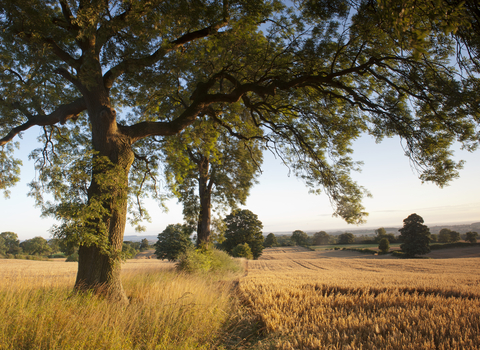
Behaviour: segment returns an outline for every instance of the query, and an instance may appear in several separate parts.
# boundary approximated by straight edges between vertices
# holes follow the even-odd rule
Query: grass
[[[249,273],[240,278],[239,273],[178,273],[174,264],[151,259],[127,260],[122,269],[123,284],[131,303],[124,308],[91,295],[72,295],[77,264],[56,261],[0,260],[0,349],[258,349],[480,349],[480,276],[478,272],[478,258],[413,260],[379,256],[352,255],[352,252],[312,251],[299,247],[266,249],[260,260],[246,262]]]
[[[124,287],[131,301],[126,308],[91,295],[72,294],[76,264],[63,262],[37,262],[23,261],[19,264],[7,264],[5,260],[0,260],[1,277],[5,282],[0,287],[0,349],[90,349],[94,348],[109,349],[214,349],[235,305],[230,295],[234,276],[223,276],[220,283],[218,276],[211,278],[207,276],[186,274],[176,272],[173,265],[154,260],[126,263],[122,275]]]

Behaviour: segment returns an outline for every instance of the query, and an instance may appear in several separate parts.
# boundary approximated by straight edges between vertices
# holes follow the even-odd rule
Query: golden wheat
[[[266,250],[261,260],[249,262],[248,276],[242,279],[240,285],[241,296],[264,327],[266,338],[257,344],[256,348],[296,349],[480,349],[480,277],[478,273],[478,259],[419,260],[322,258],[314,253],[297,250],[291,251],[284,249]]]

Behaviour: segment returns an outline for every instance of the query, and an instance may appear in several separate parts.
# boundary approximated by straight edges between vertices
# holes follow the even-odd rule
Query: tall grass
[[[128,307],[112,303],[92,295],[72,294],[73,275],[68,273],[58,275],[54,273],[34,274],[35,278],[28,278],[28,270],[13,276],[2,276],[5,282],[0,287],[0,349],[180,349],[206,349],[215,348],[216,340],[229,316],[232,306],[230,283],[220,283],[206,276],[188,275],[175,271],[173,265],[168,268],[159,267],[161,263],[155,261],[144,267],[126,268],[122,274],[123,285],[130,300]]]

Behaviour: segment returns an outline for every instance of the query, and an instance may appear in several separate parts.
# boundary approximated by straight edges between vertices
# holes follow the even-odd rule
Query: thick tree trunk
[[[85,229],[90,238],[80,244],[78,271],[75,285],[75,289],[79,291],[92,291],[97,294],[105,295],[108,299],[129,303],[122,286],[120,278],[121,264],[121,256],[127,211],[128,174],[134,158],[131,143],[117,128],[115,111],[109,107],[109,101],[106,97],[102,103],[88,105],[88,110],[92,128],[92,141],[94,149],[99,153],[95,156],[91,183],[88,193],[89,205],[100,210],[92,212],[96,217],[90,221]],[[90,101],[96,101],[93,96]],[[107,157],[109,162],[104,162]],[[97,165],[95,160],[100,161]]]
[[[207,158],[203,157],[201,162],[199,162],[199,186],[200,208],[199,219],[197,231],[197,245],[198,247],[204,244],[208,244],[210,240],[211,228],[211,178],[209,182],[209,163]]]

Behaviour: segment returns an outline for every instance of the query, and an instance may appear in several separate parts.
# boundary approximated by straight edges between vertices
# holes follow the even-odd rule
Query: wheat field
[[[248,264],[248,275],[241,280],[239,288],[240,297],[253,313],[260,325],[263,336],[251,344],[250,348],[261,349],[480,349],[480,279],[478,258],[448,259],[380,259],[376,256],[365,257],[352,252],[336,252],[310,252],[302,248],[272,248],[265,250],[261,258]]]

